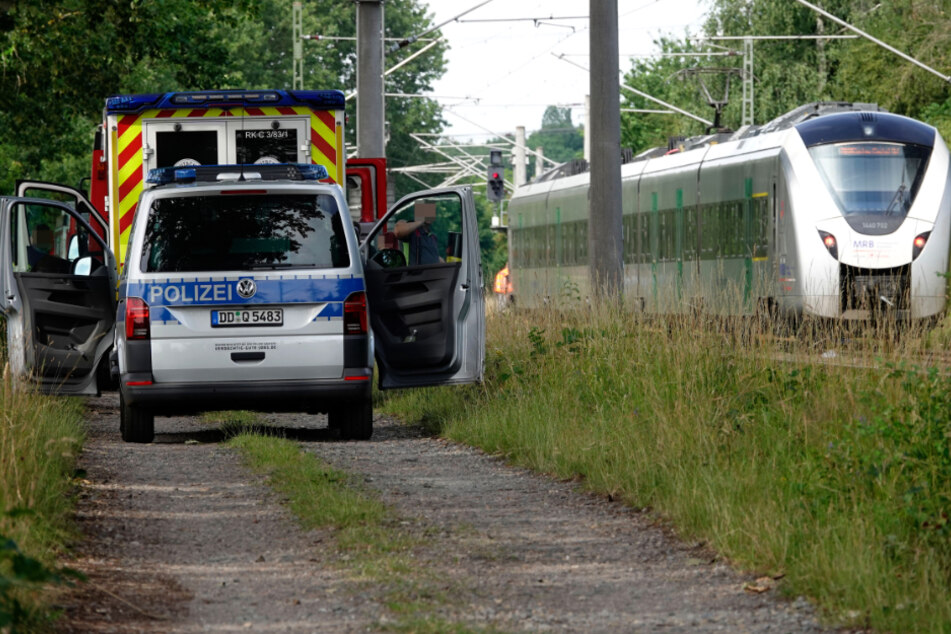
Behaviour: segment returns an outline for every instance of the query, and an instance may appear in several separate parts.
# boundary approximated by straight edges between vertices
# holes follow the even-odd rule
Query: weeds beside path
[[[41,396],[28,390],[15,389],[6,374],[0,382],[0,504],[0,631],[9,626],[16,630],[46,627],[50,618],[49,593],[45,589],[66,583],[76,577],[68,570],[58,570],[54,563],[72,534],[72,507],[71,486],[76,458],[83,442],[82,403],[74,400]]]
[[[477,388],[412,392],[388,397],[384,406],[410,420],[423,422],[449,438],[475,446],[536,471],[581,481],[591,491],[620,499],[635,507],[649,507],[687,538],[704,541],[742,567],[783,578],[781,591],[814,599],[832,622],[899,632],[951,632],[951,377],[946,368],[920,368],[907,361],[928,345],[933,332],[904,332],[899,342],[873,331],[854,343],[877,360],[873,368],[827,363],[841,351],[840,340],[857,338],[855,332],[815,332],[792,343],[761,335],[747,321],[731,325],[697,318],[655,319],[583,309],[576,312],[514,312],[491,319],[486,384]],[[796,346],[796,363],[781,362],[788,345]]]

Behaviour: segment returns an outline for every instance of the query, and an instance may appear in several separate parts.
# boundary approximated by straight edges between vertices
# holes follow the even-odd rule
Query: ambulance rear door
[[[239,116],[210,119],[182,118],[148,119],[143,122],[143,158],[146,171],[159,167],[197,165],[275,163],[310,163],[309,117],[289,115],[277,117],[257,116],[249,117]]]

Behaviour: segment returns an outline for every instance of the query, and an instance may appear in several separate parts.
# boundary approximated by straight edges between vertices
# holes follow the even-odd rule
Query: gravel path
[[[319,418],[270,414],[265,418],[321,458],[364,479],[402,519],[406,530],[425,536],[427,545],[415,553],[418,564],[452,597],[436,614],[445,620],[507,631],[602,632],[819,632],[811,606],[801,599],[790,603],[777,597],[774,590],[756,594],[743,589],[754,577],[736,574],[700,545],[682,544],[633,510],[579,491],[576,486],[517,470],[477,451],[423,436],[417,431],[377,415],[375,436],[368,442],[330,441]],[[384,590],[356,583],[337,562],[330,534],[300,531],[272,493],[220,442],[220,434],[196,418],[156,419],[157,442],[143,446],[120,442],[116,396],[90,400],[89,439],[81,462],[89,480],[82,489],[77,518],[87,538],[76,546],[77,560],[69,564],[89,574],[91,581],[62,599],[65,615],[61,632],[347,632],[376,631],[393,618],[383,603]]]

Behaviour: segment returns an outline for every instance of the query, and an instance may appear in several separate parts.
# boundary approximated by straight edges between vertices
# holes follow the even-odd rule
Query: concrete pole
[[[357,154],[361,157],[385,158],[384,74],[383,61],[384,16],[382,0],[357,0]]]
[[[585,100],[584,138],[584,149],[583,158],[590,163],[591,159],[591,100],[590,95],[586,95]]]
[[[621,194],[619,50],[618,41],[618,0],[589,0],[590,32],[591,157],[590,170],[588,249],[592,288],[596,299],[619,302],[623,291],[623,238]]]
[[[295,90],[303,90],[303,75],[302,36],[303,32],[302,25],[302,4],[299,0],[292,3],[292,36],[293,40],[292,44],[293,58],[293,81],[292,85]]]
[[[515,136],[516,144],[514,150],[514,176],[516,189],[523,186],[527,182],[526,163],[525,140],[525,126],[517,126]]]

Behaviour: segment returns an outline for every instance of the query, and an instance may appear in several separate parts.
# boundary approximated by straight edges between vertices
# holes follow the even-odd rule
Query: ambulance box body
[[[346,172],[344,138],[344,94],[335,90],[224,90],[114,96],[106,100],[103,123],[94,150],[90,199],[109,222],[108,242],[121,267],[124,262],[133,218],[150,170],[162,167],[237,164],[319,164],[327,168],[327,182],[344,186]]]

